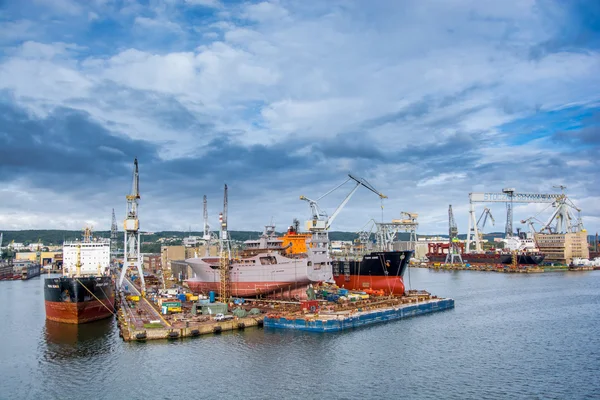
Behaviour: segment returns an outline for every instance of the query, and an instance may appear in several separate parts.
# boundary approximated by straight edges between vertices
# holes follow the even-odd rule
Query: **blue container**
[[[348,289],[341,288],[339,289],[338,290],[338,294],[342,296],[346,296],[348,293]]]
[[[337,302],[339,299],[339,295],[335,294],[329,294],[326,299],[330,302]]]
[[[177,297],[180,301],[185,302],[186,300],[186,295],[184,294],[181,294],[177,295]]]
[[[214,291],[210,291],[209,294],[209,299],[210,303],[214,303],[215,301],[215,293]]]

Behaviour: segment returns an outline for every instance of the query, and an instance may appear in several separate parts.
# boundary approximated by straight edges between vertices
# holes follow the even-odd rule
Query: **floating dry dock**
[[[407,318],[454,308],[454,300],[437,298],[426,295],[388,299],[375,304],[371,303],[364,307],[358,305],[353,309],[341,311],[328,311],[310,314],[300,315],[296,313],[274,314],[269,314],[264,318],[263,323],[266,328],[275,328],[292,329],[316,332],[334,332],[382,322]]]

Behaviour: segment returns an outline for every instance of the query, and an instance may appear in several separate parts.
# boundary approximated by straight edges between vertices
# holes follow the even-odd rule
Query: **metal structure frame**
[[[304,196],[300,196],[300,199],[309,202],[312,214],[312,220],[306,222],[308,223],[307,228],[311,233],[328,231],[331,225],[339,213],[344,207],[352,196],[360,186],[363,186],[375,193],[382,199],[387,197],[378,191],[364,179],[348,174],[349,178],[341,184],[332,189],[315,200],[310,199]],[[342,186],[350,180],[355,180],[355,186],[342,202],[336,209],[332,215],[328,217],[327,213],[320,208],[317,202]]]
[[[414,252],[417,239],[416,235],[416,231],[418,227],[417,214],[401,211],[401,220],[394,220],[390,223],[381,223],[375,222],[377,229],[375,234],[378,251],[393,251],[393,243],[397,236],[398,232],[409,232],[410,234],[409,242]]]
[[[210,229],[210,225],[208,221],[207,195],[204,195],[203,200],[203,234],[202,238],[205,242],[205,256],[210,256],[210,247],[212,244],[215,237]]]
[[[463,263],[460,249],[458,245],[458,240],[457,236],[458,232],[457,226],[454,218],[452,209],[452,205],[449,205],[448,213],[449,219],[449,242],[448,253],[445,260],[445,264],[454,264],[458,261],[459,265]]]
[[[118,254],[118,227],[115,214],[114,207],[112,210],[111,232],[110,237],[110,252],[111,262],[115,262],[117,258]]]
[[[221,301],[225,303],[229,300],[230,296],[231,281],[230,276],[230,267],[231,253],[230,240],[227,225],[228,199],[228,188],[226,184],[224,186],[224,194],[223,211],[220,215],[220,238],[219,242],[220,246],[220,287],[219,294]]]
[[[465,253],[471,253],[471,243],[475,241],[476,247],[476,251],[481,251],[481,244],[479,240],[479,235],[475,211],[475,203],[503,203],[510,204],[510,210],[511,230],[512,228],[512,207],[514,203],[545,203],[550,204],[555,202],[564,195],[560,194],[517,193],[512,189],[504,189],[502,193],[492,192],[475,192],[469,193],[469,201],[470,205],[468,226],[468,230]],[[509,220],[507,211],[507,221]]]
[[[124,279],[127,272],[130,267],[136,268],[138,272],[141,285],[141,295],[145,296],[146,287],[143,272],[143,266],[141,261],[139,224],[138,213],[138,205],[140,197],[139,188],[139,178],[138,161],[136,157],[134,163],[133,180],[131,194],[126,196],[127,204],[127,209],[126,218],[124,221],[124,259],[119,281],[119,287],[122,288]]]

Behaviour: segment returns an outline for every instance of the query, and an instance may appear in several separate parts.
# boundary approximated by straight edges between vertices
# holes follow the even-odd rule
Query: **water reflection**
[[[114,341],[115,321],[111,318],[86,324],[67,324],[46,320],[42,336],[44,340],[41,342],[46,344],[44,354],[44,358],[57,359],[61,359],[93,356],[109,352]]]

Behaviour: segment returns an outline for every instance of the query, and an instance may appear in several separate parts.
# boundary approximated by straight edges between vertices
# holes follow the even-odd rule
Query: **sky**
[[[508,0],[402,0],[274,0],[258,2],[214,0],[24,0],[0,2],[0,230],[110,228],[112,208],[122,222],[132,179],[133,159],[138,157],[140,172],[139,226],[146,231],[202,229],[202,197],[207,194],[210,223],[216,230],[223,201],[223,185],[228,184],[230,230],[258,230],[272,222],[282,231],[296,219],[310,218],[309,204],[298,197],[316,199],[346,181],[349,173],[364,178],[388,199],[383,199],[361,186],[333,222],[331,230],[360,231],[371,219],[390,221],[405,211],[419,213],[419,234],[448,232],[448,205],[452,204],[459,233],[466,233],[470,192],[497,192],[508,186],[522,193],[559,193],[559,184],[580,209],[584,225],[591,234],[600,230],[600,3],[596,1]],[[515,206],[515,227],[527,228],[519,221],[533,216],[545,222],[553,210],[546,205],[524,204]],[[352,180],[317,202],[330,215],[353,188]],[[485,231],[503,231],[506,215],[504,204],[491,204],[496,226],[486,226]]]

